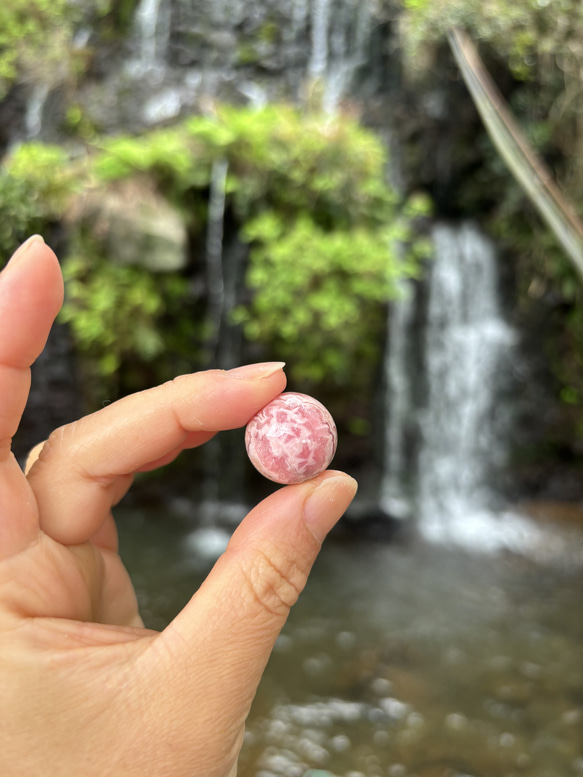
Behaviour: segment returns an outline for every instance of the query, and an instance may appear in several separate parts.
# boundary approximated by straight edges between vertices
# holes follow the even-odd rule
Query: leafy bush
[[[74,23],[79,14],[79,9],[69,0],[6,0],[0,4],[0,100],[4,96],[10,87],[24,73],[38,75],[40,81],[50,80],[53,70],[62,70],[66,51],[70,46]]]
[[[428,43],[441,41],[453,25],[468,29],[474,39],[488,43],[499,57],[505,60],[514,77],[520,80],[536,80],[542,85],[556,76],[554,59],[558,57],[567,75],[577,72],[574,67],[583,54],[583,6],[575,0],[522,0],[518,2],[506,0],[403,0],[404,13],[400,20],[400,27],[411,66],[415,68],[414,58],[420,56],[422,64]]]
[[[385,329],[384,304],[398,293],[399,278],[416,276],[429,246],[414,234],[415,218],[428,212],[428,202],[421,196],[404,205],[386,182],[386,151],[380,139],[349,116],[305,114],[285,104],[256,110],[219,106],[213,114],[188,118],[177,125],[134,136],[94,139],[87,160],[70,158],[63,149],[36,143],[24,144],[9,162],[3,174],[23,188],[23,213],[17,214],[17,191],[11,197],[19,233],[32,222],[59,218],[72,210],[68,204],[77,184],[97,191],[124,180],[140,180],[175,203],[182,212],[201,255],[193,261],[203,266],[212,169],[218,161],[227,163],[225,193],[227,220],[249,246],[246,301],[233,312],[233,324],[242,324],[248,338],[289,360],[291,370],[298,379],[357,386],[370,384]],[[103,241],[88,239],[87,225],[76,224],[71,232],[70,255],[64,262],[68,298],[62,316],[70,325],[79,351],[94,360],[93,377],[108,384],[125,364],[159,364],[168,342],[159,336],[167,304],[174,308],[175,324],[166,331],[178,355],[193,347],[193,326],[203,340],[205,328],[199,316],[189,329],[180,323],[197,318],[186,301],[184,280],[168,274],[153,279],[144,268],[116,266],[104,255]]]
[[[185,280],[177,276],[168,275],[160,277],[138,267],[116,265],[99,256],[95,256],[89,243],[84,242],[82,254],[68,256],[62,268],[66,286],[66,298],[59,320],[69,324],[78,350],[83,357],[94,404],[122,388],[140,388],[141,364],[154,364],[168,348],[172,339],[163,323],[165,317],[178,309],[187,289]],[[163,373],[156,376],[161,379],[171,376]]]
[[[319,382],[324,376],[343,383],[370,378],[384,328],[383,304],[398,293],[398,278],[418,275],[421,258],[429,253],[427,243],[415,237],[412,226],[416,217],[428,213],[428,201],[416,198],[407,209],[386,182],[386,151],[379,138],[347,116],[304,114],[290,106],[273,105],[257,110],[220,106],[213,115],[192,117],[176,127],[153,131],[139,138],[127,137],[108,139],[100,145],[94,168],[99,179],[110,181],[134,175],[138,171],[153,174],[168,195],[204,219],[213,162],[226,160],[228,172],[226,184],[227,209],[235,215],[243,239],[251,244],[247,285],[252,294],[250,303],[235,310],[233,320],[244,325],[246,335],[288,359],[295,377]]]
[[[32,233],[44,231],[48,223],[61,218],[71,195],[77,186],[77,177],[76,166],[72,164],[67,152],[62,147],[33,142],[19,146],[4,163],[0,171],[0,260],[6,261],[19,244]]]
[[[342,384],[358,381],[375,364],[385,325],[383,303],[399,294],[399,279],[419,275],[419,262],[411,250],[401,262],[396,257],[398,246],[412,238],[409,225],[403,220],[373,230],[358,226],[349,230],[324,231],[306,214],[301,215],[289,229],[275,213],[266,212],[247,225],[244,236],[254,243],[248,274],[248,286],[255,291],[251,306],[235,310],[235,320],[244,323],[247,337],[270,343],[273,351],[290,360],[296,377],[314,382],[332,378]]]

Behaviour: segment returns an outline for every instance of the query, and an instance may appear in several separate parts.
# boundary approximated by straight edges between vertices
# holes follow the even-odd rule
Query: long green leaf
[[[472,41],[463,30],[455,28],[449,32],[449,43],[465,82],[492,141],[513,175],[542,217],[553,232],[579,272],[583,277],[583,225],[573,209],[565,199],[554,182],[551,173],[532,147],[486,69]]]

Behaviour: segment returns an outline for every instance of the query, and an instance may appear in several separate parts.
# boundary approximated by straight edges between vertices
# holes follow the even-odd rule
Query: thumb
[[[176,663],[184,662],[182,668],[185,678],[192,677],[193,654],[197,656],[198,670],[203,669],[210,680],[212,704],[217,704],[217,713],[224,712],[226,704],[241,721],[245,718],[275,641],[292,607],[304,587],[325,536],[342,515],[355,495],[357,482],[341,472],[329,471],[308,482],[283,488],[272,494],[252,511],[234,533],[227,549],[194,597],[159,638],[167,642],[167,654],[172,657],[173,671],[180,670]],[[201,675],[197,672],[199,687]]]

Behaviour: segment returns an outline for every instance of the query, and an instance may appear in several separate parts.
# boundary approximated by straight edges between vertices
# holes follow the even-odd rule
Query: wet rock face
[[[285,3],[280,0],[255,0],[251,2],[200,0],[141,0],[137,7],[129,35],[107,59],[100,56],[100,41],[93,42],[95,62],[99,62],[98,77],[83,83],[76,97],[84,112],[95,125],[105,131],[136,131],[202,108],[209,98],[232,102],[259,104],[282,99],[317,101],[327,108],[334,108],[343,99],[359,100],[383,91],[386,86],[386,54],[390,30],[371,3],[348,0],[295,0]],[[312,87],[315,81],[319,82],[315,94]]]

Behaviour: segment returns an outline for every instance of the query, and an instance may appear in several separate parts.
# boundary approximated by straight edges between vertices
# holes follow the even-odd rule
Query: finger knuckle
[[[26,460],[25,467],[25,473],[28,474],[32,467],[39,458],[40,455],[46,442],[46,440],[36,445],[29,453]]]
[[[192,408],[193,400],[197,398],[196,384],[193,380],[193,375],[184,374],[175,377],[161,385],[156,390],[160,392],[161,402],[170,409],[174,417],[175,422],[180,428],[195,431],[202,428],[203,424],[201,419],[196,416],[196,412],[193,413]]]
[[[66,433],[66,427],[59,427],[50,433],[47,439],[43,442],[37,445],[29,454],[29,461],[32,463],[38,459],[42,464],[54,456],[56,451],[60,449],[63,439]]]
[[[185,374],[181,374],[176,376],[175,376],[162,385],[163,389],[172,393],[181,392],[189,388],[189,385],[192,381],[191,375]]]
[[[70,456],[76,455],[79,451],[79,430],[82,425],[82,421],[76,421],[59,427],[50,434],[39,453],[39,458],[44,461],[55,456],[64,453]]]
[[[286,553],[276,548],[271,548],[267,551],[260,551],[256,552],[251,563],[244,568],[244,572],[248,593],[254,602],[270,615],[285,616],[296,602],[305,585],[307,578],[307,573]]]

